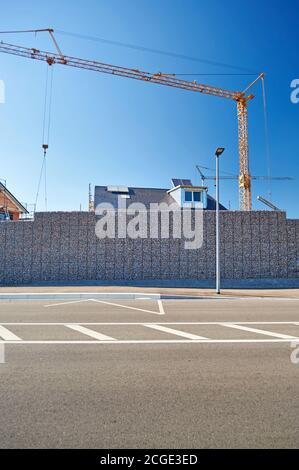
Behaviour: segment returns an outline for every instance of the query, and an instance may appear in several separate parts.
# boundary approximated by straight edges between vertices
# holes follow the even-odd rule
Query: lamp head
[[[216,149],[215,155],[218,157],[224,152],[225,148],[219,147]]]

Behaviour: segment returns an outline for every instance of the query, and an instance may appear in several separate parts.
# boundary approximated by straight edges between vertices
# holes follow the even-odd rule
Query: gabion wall
[[[52,281],[119,280],[172,279],[212,279],[215,275],[215,211],[204,211],[204,229],[203,246],[195,250],[185,250],[184,240],[174,239],[98,239],[95,234],[96,217],[93,213],[83,212],[66,212],[36,213],[34,221],[0,222],[0,284],[5,285]],[[250,213],[225,211],[221,213],[221,252],[222,278],[231,279],[266,278],[294,278],[299,276],[299,220],[287,220],[284,212],[255,211]]]

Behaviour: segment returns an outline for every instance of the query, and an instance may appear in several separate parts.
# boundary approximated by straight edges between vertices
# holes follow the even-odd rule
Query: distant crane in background
[[[277,211],[281,211],[281,209],[280,209],[271,202],[261,196],[258,196],[257,199],[264,204],[271,208],[272,210]]]
[[[151,73],[129,68],[111,65],[95,61],[66,56],[61,51],[54,36],[54,30],[50,28],[45,29],[40,29],[21,31],[3,31],[0,33],[5,33],[48,32],[53,40],[57,53],[44,52],[34,48],[29,48],[0,42],[0,52],[6,53],[46,62],[51,66],[55,64],[60,64],[129,78],[176,88],[229,99],[235,101],[237,105],[238,133],[239,151],[239,201],[240,209],[247,211],[252,210],[251,178],[249,167],[248,128],[248,116],[247,103],[254,98],[253,94],[247,94],[248,90],[260,79],[264,80],[264,73],[262,73],[243,91],[233,91],[221,88],[198,83],[195,81],[189,81],[175,78],[175,74]]]
[[[294,178],[285,176],[269,177],[271,176],[252,176],[251,174],[251,179],[256,180],[265,180],[263,181],[272,180],[280,180],[289,181],[294,180]],[[203,186],[205,185],[204,181],[207,180],[216,180],[216,176],[207,176],[200,170],[203,169],[210,170],[212,169],[203,166],[197,165],[196,164],[196,168],[200,175],[202,183],[202,187]],[[221,181],[222,180],[238,180],[240,176],[236,175],[229,175],[225,176],[220,176]]]

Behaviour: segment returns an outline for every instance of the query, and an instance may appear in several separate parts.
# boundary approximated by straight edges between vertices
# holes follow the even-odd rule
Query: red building
[[[0,220],[19,220],[22,214],[28,214],[27,210],[16,198],[7,188],[5,185],[0,182]]]

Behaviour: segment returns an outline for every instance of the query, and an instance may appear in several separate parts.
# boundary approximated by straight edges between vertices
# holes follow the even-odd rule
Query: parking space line
[[[167,333],[173,334],[174,335],[183,337],[187,338],[191,340],[207,340],[208,338],[189,333],[174,329],[160,325],[154,324],[144,324],[144,326],[150,328]]]
[[[236,329],[264,335],[284,339],[292,339],[296,337],[280,333],[271,332],[264,330],[249,327],[243,326],[239,324],[229,323],[219,323],[219,325],[227,327]]]
[[[0,337],[4,339],[4,340],[15,341],[19,341],[22,339],[20,338],[6,328],[1,325],[0,326]]]
[[[114,306],[128,309],[135,310],[148,313],[159,315],[161,315],[160,311],[158,312],[153,311],[145,309],[135,307],[131,306],[124,305],[110,302],[96,299],[89,299],[89,300],[97,303],[101,303]]]
[[[101,341],[116,341],[116,339],[111,337],[95,331],[85,327],[81,326],[82,325],[65,324],[65,326],[69,328],[84,334]]]
[[[299,332],[295,329],[299,322],[290,321],[278,322],[173,322],[86,322],[31,322],[22,322],[0,323],[0,344],[4,343],[27,344],[82,344],[95,342],[99,341],[105,344],[143,344],[152,343],[157,344],[162,343],[169,344],[182,342],[183,337],[188,342],[230,343],[241,342],[247,343],[264,342],[287,342],[299,340]],[[50,326],[66,327],[90,337],[90,340],[78,340],[46,340],[42,341],[31,339],[29,341],[23,340],[8,329],[11,326],[25,327],[34,326],[45,327],[44,332]],[[128,340],[124,339],[120,340],[94,330],[93,327],[99,327],[100,331],[102,326],[125,326],[129,327],[135,325],[181,337],[173,340],[169,339],[147,340],[138,339],[137,335],[136,339]],[[183,331],[181,329],[188,325],[194,325],[221,326],[251,333],[248,339],[243,338],[235,339],[225,339],[225,330],[219,340]],[[290,325],[294,326],[294,335],[270,331],[258,328],[259,325]],[[274,339],[255,339],[255,334],[269,336]],[[289,333],[293,333],[291,328]],[[98,341],[92,341],[93,338]],[[109,331],[113,332],[113,328]]]

